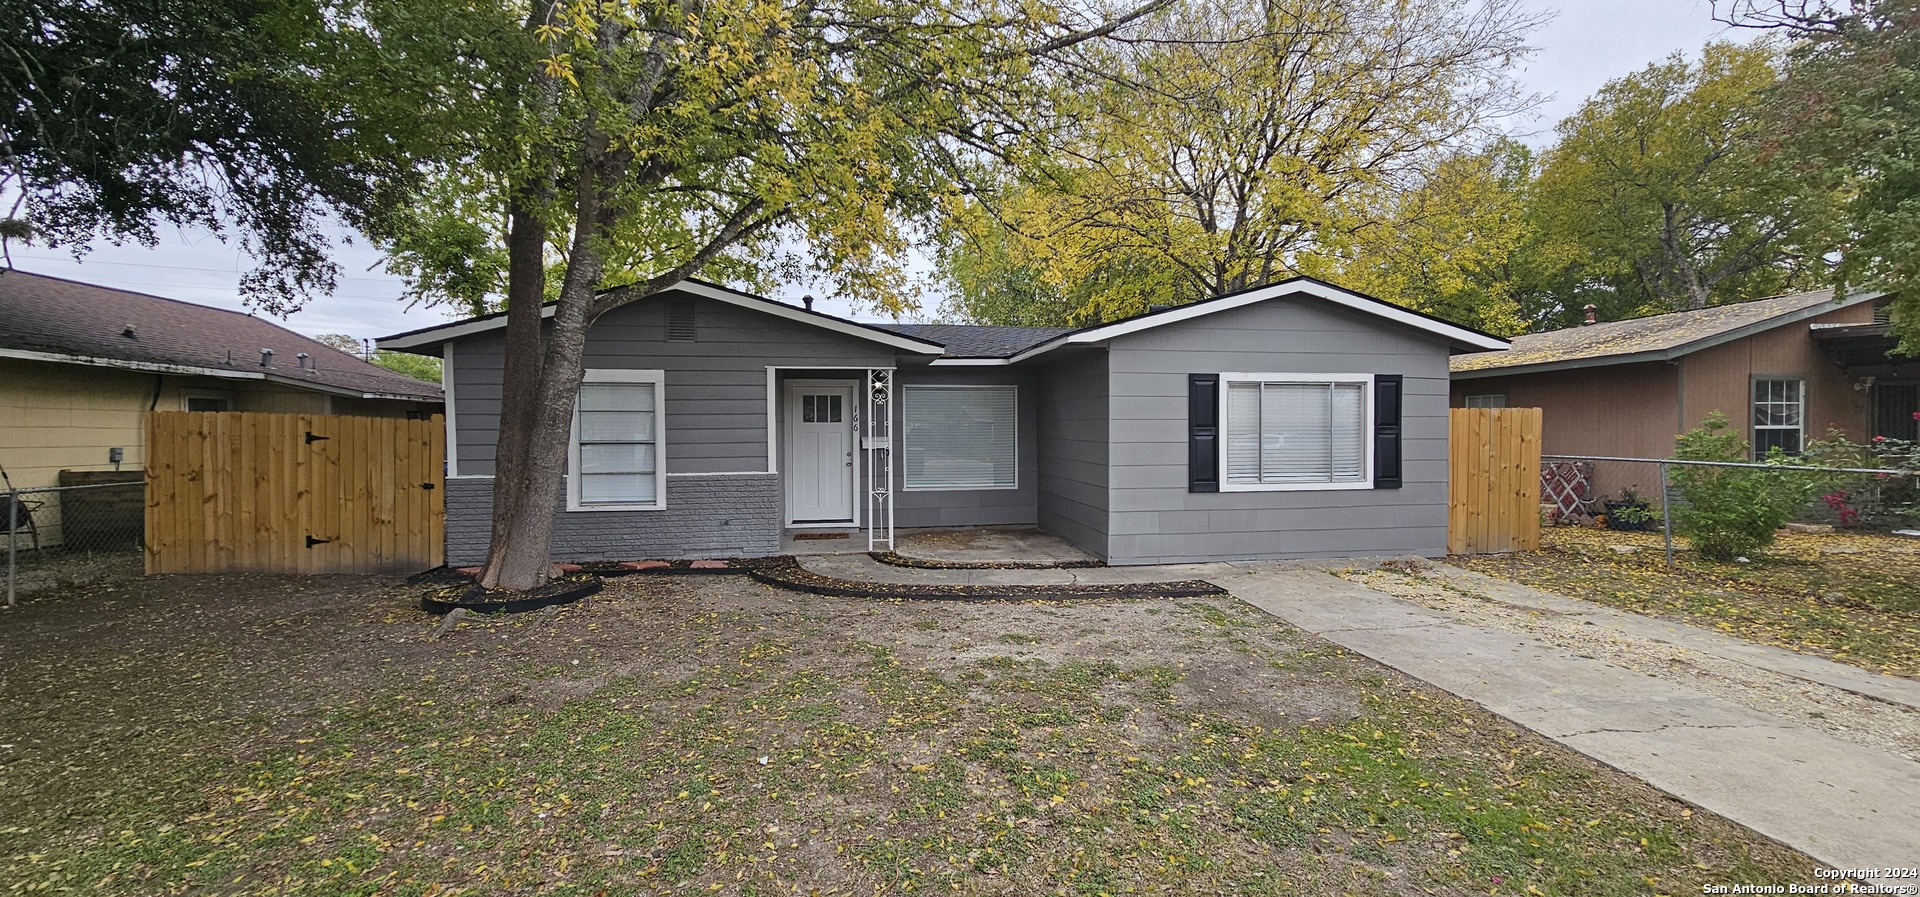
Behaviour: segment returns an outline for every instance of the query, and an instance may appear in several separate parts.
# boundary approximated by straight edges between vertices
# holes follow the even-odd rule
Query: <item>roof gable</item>
[[[0,355],[57,362],[161,371],[234,379],[266,379],[318,391],[362,397],[441,401],[441,388],[382,368],[256,316],[150,295],[9,269],[0,271]],[[311,369],[302,369],[297,359],[304,352],[312,361]],[[272,350],[271,364],[261,365],[262,349]]]
[[[932,364],[1018,363],[1064,346],[1090,344],[1264,302],[1302,296],[1320,299],[1443,338],[1455,348],[1503,349],[1509,344],[1500,338],[1309,277],[1301,276],[1271,284],[1205,299],[1161,311],[1153,311],[1114,322],[1089,326],[1055,335],[998,361],[988,362],[968,358],[936,359]]]
[[[801,308],[703,281],[689,279],[657,295],[680,292],[704,299],[719,301],[885,345],[908,353],[938,355],[944,351],[941,344],[914,337],[888,328],[853,321],[809,309]],[[503,312],[429,327],[380,338],[376,342],[380,348],[418,352],[450,340],[506,327],[506,314]],[[557,306],[549,302],[542,310],[543,317],[551,317]]]
[[[1832,290],[1785,295],[1700,309],[1594,324],[1514,337],[1511,349],[1455,356],[1449,364],[1456,379],[1572,368],[1669,360],[1757,333],[1879,298],[1883,293],[1858,292],[1836,301]]]

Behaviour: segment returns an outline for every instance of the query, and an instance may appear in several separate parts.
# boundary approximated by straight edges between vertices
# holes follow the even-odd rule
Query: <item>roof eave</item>
[[[205,377],[219,379],[270,382],[297,387],[311,391],[357,398],[425,402],[444,402],[443,397],[374,392],[302,379],[268,371],[238,370],[169,363],[149,362],[65,353],[10,349],[0,349],[0,358],[8,358],[153,373]]]
[[[823,313],[794,307],[769,299],[735,291],[698,281],[688,280],[661,292],[680,291],[750,309],[877,343],[912,354],[940,356],[946,352],[944,346]],[[429,349],[453,339],[505,327],[505,314],[498,314],[435,326],[376,339],[377,348],[404,351]],[[542,308],[542,318],[552,317],[557,306],[550,304]]]
[[[1570,369],[1672,360],[1782,326],[1795,323],[1885,296],[1881,290],[1855,293],[1836,301],[1816,304],[1677,345],[1666,349],[1620,355],[1599,355],[1586,358],[1475,369],[1451,372],[1450,379],[1469,379]]]

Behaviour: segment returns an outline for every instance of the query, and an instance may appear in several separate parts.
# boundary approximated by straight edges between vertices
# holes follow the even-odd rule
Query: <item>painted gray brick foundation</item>
[[[780,543],[781,486],[778,474],[737,474],[667,477],[667,508],[660,511],[566,511],[563,506],[557,517],[552,549],[554,561],[576,562],[691,557],[752,557],[778,554]],[[465,477],[446,481],[448,564],[456,567],[483,562],[490,535],[493,478]]]

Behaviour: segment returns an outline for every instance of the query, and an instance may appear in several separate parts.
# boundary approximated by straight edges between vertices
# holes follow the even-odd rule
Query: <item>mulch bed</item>
[[[473,613],[520,613],[572,602],[602,591],[600,577],[576,573],[524,591],[500,589],[488,590],[474,584],[440,587],[421,596],[421,606],[424,611],[434,614],[445,614],[461,608]]]
[[[918,569],[1081,569],[1105,567],[1105,563],[1097,560],[1064,561],[1060,562],[1023,562],[951,561],[904,556],[891,551],[869,553],[870,557],[878,562],[898,567]]]
[[[1198,580],[1119,584],[1083,585],[950,585],[868,582],[835,578],[806,570],[791,556],[769,558],[754,567],[750,574],[756,581],[775,587],[821,596],[919,600],[986,601],[1135,598],[1182,598],[1223,595],[1226,591],[1213,584]]]

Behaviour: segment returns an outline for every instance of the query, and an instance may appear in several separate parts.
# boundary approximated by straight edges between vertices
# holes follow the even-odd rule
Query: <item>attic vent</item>
[[[667,316],[666,333],[668,341],[695,341],[697,333],[696,325],[695,302],[690,299],[674,299],[667,302]]]
[[[1876,324],[1886,324],[1891,323],[1891,302],[1880,302],[1874,304],[1872,308],[1872,322]]]

